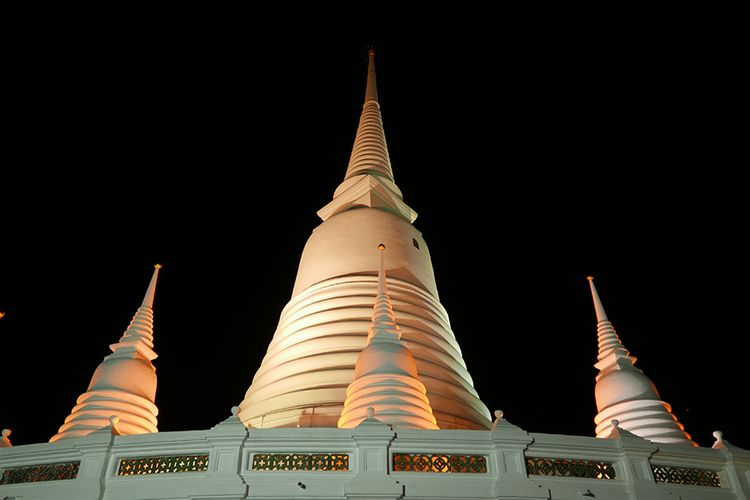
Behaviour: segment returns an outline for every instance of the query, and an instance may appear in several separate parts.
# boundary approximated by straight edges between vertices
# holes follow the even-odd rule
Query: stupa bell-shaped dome
[[[282,312],[278,326],[265,357],[241,403],[239,417],[248,427],[336,426],[345,402],[347,388],[354,378],[357,358],[367,344],[372,311],[372,298],[377,292],[377,267],[372,258],[372,249],[382,242],[388,249],[384,264],[389,276],[389,293],[401,330],[401,340],[413,356],[421,381],[426,388],[438,426],[442,429],[489,429],[491,424],[489,411],[479,399],[450,325],[448,314],[440,303],[428,247],[420,232],[412,224],[417,214],[404,203],[402,193],[395,183],[385,138],[376,88],[374,54],[371,50],[364,105],[349,165],[344,180],[336,190],[332,201],[318,212],[324,222],[314,230],[304,249],[291,299]]]

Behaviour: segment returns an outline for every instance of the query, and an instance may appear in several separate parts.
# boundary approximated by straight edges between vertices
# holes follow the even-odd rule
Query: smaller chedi
[[[368,344],[360,353],[355,363],[354,379],[348,386],[341,416],[337,427],[348,428],[354,427],[368,417],[368,408],[376,413],[378,420],[402,428],[437,429],[436,421],[426,394],[426,388],[419,378],[416,364],[412,353],[401,341],[401,333],[396,321],[387,288],[384,260],[385,244],[379,244],[380,260],[378,279],[378,289],[372,315],[372,323],[368,332]]]
[[[125,332],[117,343],[110,345],[112,353],[105,358],[95,371],[86,392],[79,396],[74,407],[64,423],[50,441],[83,436],[110,424],[110,416],[119,417],[117,428],[121,434],[136,434],[157,432],[157,417],[158,411],[155,401],[157,381],[155,368],[151,362],[158,356],[153,350],[153,304],[158,274],[161,265],[157,264],[142,303]]]
[[[595,394],[598,413],[595,418],[597,437],[608,437],[613,429],[612,420],[617,420],[619,426],[643,438],[660,443],[683,444],[697,446],[671,412],[670,405],[662,401],[654,384],[642,371],[634,366],[636,360],[622,344],[612,324],[608,319],[594,284],[593,277],[588,277],[597,317],[598,361],[594,366],[600,371],[596,378]]]

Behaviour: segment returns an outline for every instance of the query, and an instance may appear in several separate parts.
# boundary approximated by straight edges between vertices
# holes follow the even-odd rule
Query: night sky
[[[707,11],[678,5],[655,11],[430,13],[388,24],[386,12],[339,32],[345,21],[322,25],[293,9],[281,17],[246,6],[234,10],[180,13],[189,30],[133,15],[130,29],[109,33],[106,23],[89,36],[74,23],[61,33],[19,36],[5,46],[3,107],[4,143],[0,174],[0,300],[2,344],[0,426],[11,428],[15,445],[47,441],[63,422],[109,348],[120,337],[142,300],[155,263],[163,263],[155,300],[155,341],[160,431],[206,429],[225,419],[243,397],[272,337],[282,308],[289,300],[302,248],[346,170],[364,95],[367,44],[375,44],[381,109],[395,178],[430,249],[439,292],[478,393],[490,410],[503,409],[508,420],[531,432],[593,435],[596,320],[585,276],[593,274],[606,311],[623,342],[699,445],[711,446],[716,428],[732,443],[750,449],[743,405],[747,402],[750,269],[747,238],[749,81],[747,70],[747,12]]]

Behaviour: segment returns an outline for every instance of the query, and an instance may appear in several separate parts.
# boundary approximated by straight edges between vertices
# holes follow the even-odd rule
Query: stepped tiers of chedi
[[[323,222],[314,229],[303,251],[293,290],[265,355],[242,400],[225,419],[209,429],[176,432],[157,429],[154,300],[160,265],[155,268],[144,298],[124,334],[105,357],[48,443],[16,444],[6,428],[0,438],[0,499],[110,500],[294,498],[345,499],[671,499],[717,500],[750,498],[750,452],[731,445],[718,430],[711,448],[698,447],[621,341],[605,312],[592,278],[588,278],[597,319],[598,373],[592,387],[597,407],[591,436],[530,433],[509,422],[499,410],[491,415],[476,390],[439,295],[427,243],[414,225],[417,213],[408,206],[394,178],[378,98],[374,53],[370,51],[363,108],[347,170],[331,201],[317,212]]]

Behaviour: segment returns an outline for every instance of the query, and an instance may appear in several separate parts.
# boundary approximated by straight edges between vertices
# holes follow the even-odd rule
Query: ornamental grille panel
[[[664,466],[652,466],[652,471],[656,482],[711,487],[721,487],[720,480],[718,473],[713,471],[698,469],[676,467]]]
[[[526,467],[528,475],[573,477],[612,480],[616,478],[615,471],[611,463],[582,460],[564,459],[533,457],[526,457]]]
[[[398,472],[421,472],[444,473],[487,473],[487,460],[485,456],[469,455],[437,454],[426,454],[394,453],[392,457],[393,461],[393,471]]]
[[[256,453],[253,457],[252,470],[261,471],[349,471],[349,455],[337,453],[288,453],[284,454],[262,453]]]
[[[144,475],[170,473],[191,472],[202,472],[208,470],[208,454],[200,455],[162,456],[121,459],[119,465],[117,474],[119,476]]]
[[[5,470],[0,480],[0,485],[47,481],[76,479],[79,469],[80,461],[72,462],[34,465],[21,467]]]

